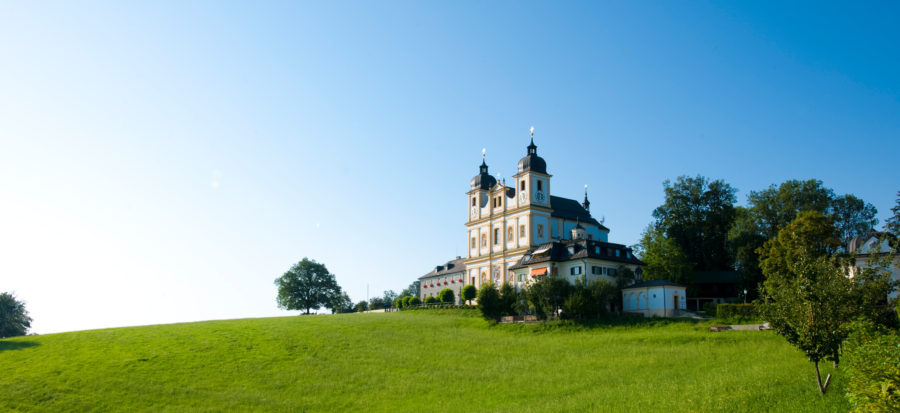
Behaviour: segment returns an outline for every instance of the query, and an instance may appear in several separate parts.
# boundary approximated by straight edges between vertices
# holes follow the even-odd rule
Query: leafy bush
[[[430,296],[425,299],[425,304],[434,304],[439,303],[439,301],[436,297],[432,296]]]
[[[441,290],[438,295],[439,299],[442,303],[453,304],[455,303],[455,295],[453,291],[449,288],[444,288],[446,289]]]
[[[502,314],[500,294],[491,281],[483,284],[478,290],[477,297],[477,306],[485,318],[499,318]]]
[[[564,302],[564,306],[569,313],[574,317],[587,318],[594,318],[606,314],[610,303],[614,298],[618,296],[616,286],[604,280],[596,279],[588,282],[584,276],[580,279],[577,279],[575,285],[570,289],[570,293]]]
[[[368,310],[369,306],[367,301],[359,301],[355,306],[356,311],[359,312],[364,312]]]
[[[703,308],[704,313],[709,316],[714,317],[716,316],[716,310],[717,304],[714,302],[706,302],[708,303],[704,303]]]
[[[477,295],[477,290],[474,285],[466,285],[462,288],[461,293],[461,299],[464,301],[469,301],[475,299]]]
[[[877,412],[900,411],[900,333],[892,330],[876,328],[872,323],[856,323],[844,346],[844,358],[848,381],[846,386],[847,396],[855,412]]]
[[[517,315],[518,313],[515,309],[518,299],[518,295],[515,290],[515,288],[509,283],[504,283],[500,288],[499,293],[500,297],[499,306],[499,313],[504,316]]]
[[[545,318],[549,315],[554,313],[559,308],[564,308],[565,300],[569,297],[571,286],[569,282],[559,277],[543,276],[536,282],[529,287],[526,294],[528,301],[538,317]]]
[[[757,313],[753,305],[754,304],[719,304],[716,308],[716,317],[722,319],[736,320],[740,322],[757,318]]]
[[[420,298],[416,297],[410,297],[410,299],[408,303],[409,306],[417,306],[422,304],[422,300]]]

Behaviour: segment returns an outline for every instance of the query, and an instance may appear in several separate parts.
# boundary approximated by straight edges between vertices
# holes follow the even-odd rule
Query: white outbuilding
[[[685,299],[686,295],[686,285],[675,283],[665,280],[655,280],[638,283],[622,289],[624,312],[641,314],[645,317],[672,317],[681,315],[686,309]]]

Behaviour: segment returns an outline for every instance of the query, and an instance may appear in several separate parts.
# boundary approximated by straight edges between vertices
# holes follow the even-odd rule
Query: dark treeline
[[[850,239],[872,230],[878,222],[874,206],[851,194],[837,195],[819,180],[790,180],[759,191],[751,191],[747,197],[747,207],[736,206],[736,189],[722,180],[711,180],[702,176],[680,176],[674,182],[664,181],[665,202],[652,212],[653,218],[635,249],[639,256],[647,265],[644,271],[644,280],[666,279],[691,285],[693,271],[738,271],[742,280],[742,287],[748,290],[748,299],[754,299],[758,294],[757,288],[763,280],[760,264],[759,251],[766,241],[774,237],[802,211],[815,211],[827,217],[838,231],[840,244],[846,246]]]

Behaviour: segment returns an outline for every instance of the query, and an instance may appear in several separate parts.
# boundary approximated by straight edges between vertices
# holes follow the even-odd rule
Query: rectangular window
[[[525,225],[520,225],[520,237],[523,238],[526,236],[526,232]]]
[[[615,256],[618,257],[620,256],[620,251],[621,250],[617,249],[615,251]]]
[[[601,275],[602,273],[602,268],[598,266],[592,266],[592,274],[597,275]]]
[[[537,234],[538,238],[543,238],[544,234],[543,230],[543,226],[542,224],[538,224],[537,229]]]
[[[573,275],[580,275],[582,267],[578,266],[576,267],[572,267],[570,270],[570,274]]]
[[[511,226],[508,227],[507,236],[507,242],[509,242],[513,240],[514,234],[513,227]]]
[[[472,199],[472,206],[476,206],[476,199],[474,196]]]
[[[494,243],[495,245],[499,244],[499,228],[495,228],[494,231]]]
[[[471,239],[471,248],[476,248],[476,239],[477,238],[473,237]]]
[[[518,279],[519,282],[523,282],[525,281],[524,277],[526,276],[523,274],[519,274]]]
[[[525,190],[525,180],[522,180],[520,184],[520,190],[523,191]]]
[[[487,241],[486,234],[481,234],[481,247],[486,247],[487,245]]]
[[[542,191],[542,182],[543,181],[539,180],[537,182],[537,191]]]
[[[616,269],[614,268],[608,268],[607,271],[608,275],[611,276],[615,276],[616,274]]]

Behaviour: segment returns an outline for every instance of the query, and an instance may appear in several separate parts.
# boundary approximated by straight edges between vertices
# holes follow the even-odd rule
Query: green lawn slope
[[[848,411],[839,372],[826,396],[817,394],[811,363],[774,333],[753,331],[708,332],[705,325],[688,322],[652,322],[631,326],[589,328],[576,325],[490,325],[477,317],[421,312],[403,312],[231,320],[86,331],[0,340],[0,410],[41,411],[435,411],[668,411]]]

